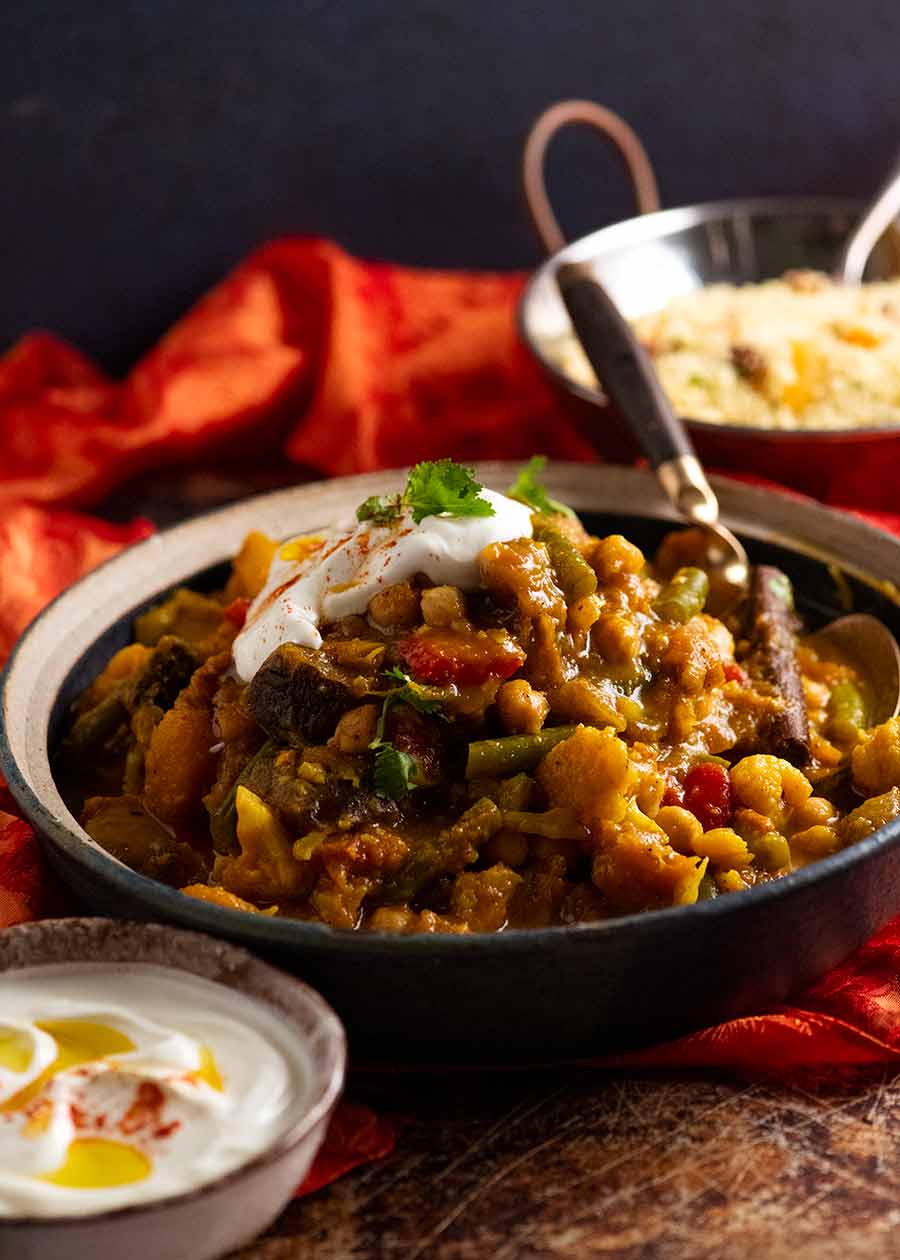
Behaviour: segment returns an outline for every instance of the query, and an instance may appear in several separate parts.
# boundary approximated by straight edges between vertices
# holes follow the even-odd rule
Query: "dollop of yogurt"
[[[268,1147],[304,1109],[310,1086],[309,1066],[272,1012],[240,994],[188,973],[146,964],[116,965],[74,963],[14,971],[0,977],[0,1218],[91,1214],[185,1192],[228,1173]]]
[[[286,541],[275,554],[264,588],[250,606],[245,625],[233,644],[234,669],[241,680],[248,683],[271,652],[285,642],[318,649],[322,642],[319,626],[346,616],[364,613],[372,596],[421,572],[434,584],[449,584],[468,591],[479,586],[479,555],[491,543],[532,536],[532,517],[530,508],[498,492],[482,489],[480,495],[494,507],[494,515],[473,517],[430,515],[417,524],[407,510],[392,525],[375,525],[371,521],[344,523],[322,536],[302,536]]]

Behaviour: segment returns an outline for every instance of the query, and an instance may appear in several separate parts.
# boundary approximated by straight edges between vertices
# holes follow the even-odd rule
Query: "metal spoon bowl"
[[[900,710],[900,649],[893,635],[879,619],[869,614],[851,614],[833,621],[810,637],[813,646],[836,649],[853,663],[870,685],[875,704],[874,710],[870,715],[871,725],[877,725],[897,715]]]

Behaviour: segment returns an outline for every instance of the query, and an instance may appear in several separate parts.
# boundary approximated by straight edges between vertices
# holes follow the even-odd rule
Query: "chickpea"
[[[368,615],[372,622],[381,629],[408,628],[418,624],[420,612],[420,593],[407,582],[402,582],[389,587],[371,598],[368,605]]]
[[[567,626],[570,632],[574,634],[582,633],[590,629],[596,622],[601,614],[602,608],[602,602],[597,595],[593,594],[584,597],[571,604],[568,611]]]
[[[448,627],[455,621],[465,620],[467,611],[464,596],[458,588],[450,585],[439,585],[424,590],[421,595],[421,610],[423,619],[426,624],[437,627]]]
[[[792,811],[790,821],[793,828],[799,831],[810,827],[827,825],[834,821],[836,817],[835,807],[826,798],[812,796]]]
[[[774,830],[774,824],[770,817],[748,808],[738,808],[734,813],[733,821],[736,830],[746,838],[762,836]]]
[[[612,613],[601,615],[594,624],[592,630],[592,644],[606,660],[613,664],[627,664],[639,658],[641,651],[640,632],[635,621],[621,614]]]
[[[498,691],[496,700],[499,717],[504,729],[511,733],[534,734],[541,729],[549,709],[549,704],[545,696],[541,691],[533,689],[530,683],[523,679],[517,679],[503,684]]]
[[[658,811],[655,820],[666,834],[672,847],[679,853],[689,855],[694,853],[694,844],[701,839],[703,832],[701,824],[691,812],[679,806],[664,806]]]
[[[618,574],[639,573],[645,565],[645,559],[640,549],[621,535],[613,534],[599,541],[591,558],[592,566],[601,582],[608,581]]]

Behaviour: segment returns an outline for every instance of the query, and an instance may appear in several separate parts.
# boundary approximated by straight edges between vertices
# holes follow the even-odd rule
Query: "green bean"
[[[544,729],[534,734],[517,735],[474,742],[470,744],[465,774],[467,779],[500,778],[531,769],[557,744],[570,737],[578,728],[574,725]]]
[[[767,872],[772,872],[780,870],[790,865],[791,857],[788,842],[781,834],[770,832],[760,836],[752,836],[748,838],[747,843],[748,847],[754,855],[756,867]]]
[[[832,689],[828,704],[828,712],[832,722],[847,724],[858,729],[865,729],[868,724],[867,706],[860,690],[855,683],[848,681],[836,683]]]
[[[66,748],[68,752],[84,755],[93,752],[104,744],[119,728],[128,717],[128,710],[119,692],[114,692],[102,700],[95,706],[78,717],[66,739]]]
[[[597,587],[596,574],[581,554],[563,534],[551,526],[540,524],[535,527],[533,535],[536,541],[542,542],[547,548],[558,583],[565,596],[568,603],[573,603],[594,593]]]
[[[418,841],[404,865],[391,876],[386,878],[380,888],[375,889],[371,895],[373,902],[391,904],[410,900],[443,876],[456,874],[476,860],[478,851],[500,828],[503,819],[499,808],[487,798],[482,798],[468,809],[449,829]]]
[[[683,624],[702,611],[709,591],[709,581],[707,575],[703,570],[693,567],[686,567],[678,570],[671,579],[662,589],[653,604],[654,610],[661,619],[668,622]]]

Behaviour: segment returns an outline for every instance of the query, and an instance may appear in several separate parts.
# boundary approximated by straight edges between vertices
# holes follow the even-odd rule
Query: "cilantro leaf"
[[[429,689],[409,680],[406,685],[393,693],[392,698],[394,703],[405,703],[420,713],[426,715],[435,715],[447,719],[442,710],[442,701],[440,697],[428,694]]]
[[[357,519],[361,522],[371,519],[375,524],[384,525],[391,524],[398,520],[402,512],[401,495],[396,494],[385,496],[370,496],[356,510]]]
[[[386,676],[402,684],[388,692],[383,701],[373,741],[369,745],[369,749],[376,749],[385,742],[383,738],[386,720],[390,708],[397,703],[405,703],[422,714],[437,716],[445,720],[450,720],[442,710],[442,700],[440,696],[428,694],[431,689],[415,682],[402,670],[395,665],[384,671]]]
[[[425,715],[435,715],[447,720],[447,716],[442,712],[440,698],[428,695],[428,689],[414,682],[396,665],[384,671],[386,676],[402,684],[388,692],[383,701],[374,737],[368,747],[375,753],[374,775],[375,791],[378,796],[399,800],[406,796],[416,785],[414,778],[418,765],[414,756],[395,747],[391,742],[384,739],[386,719],[392,706],[398,703],[405,703]]]
[[[550,497],[538,478],[547,462],[546,456],[534,455],[520,470],[515,481],[508,489],[508,495],[524,503],[538,512],[574,516],[574,512],[566,505]]]
[[[375,750],[374,780],[376,796],[398,800],[409,794],[412,786],[411,777],[415,770],[416,763],[411,755],[398,749],[388,742],[381,742]]]
[[[466,517],[483,517],[495,515],[495,510],[488,500],[480,497],[483,487],[475,479],[472,469],[461,466],[449,458],[436,461],[426,461],[418,464],[411,470],[403,497],[417,525],[427,516],[445,514]]]
[[[473,470],[458,464],[450,458],[435,461],[424,461],[411,468],[404,492],[383,496],[370,496],[356,510],[357,519],[361,522],[370,520],[379,525],[389,525],[398,521],[405,508],[409,510],[415,523],[419,524],[427,516],[440,514],[464,517],[481,517],[494,515],[495,511],[490,502],[481,496],[482,486],[474,478]]]

